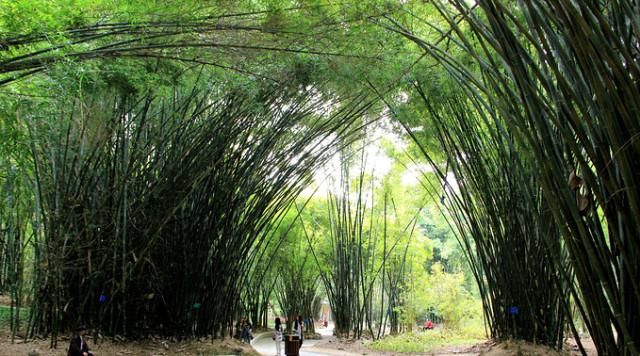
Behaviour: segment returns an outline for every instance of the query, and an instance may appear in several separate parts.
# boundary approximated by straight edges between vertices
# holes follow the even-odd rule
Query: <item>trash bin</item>
[[[301,346],[300,341],[300,337],[297,335],[286,335],[284,336],[285,348],[285,355],[290,356],[298,356],[299,354],[299,350]]]

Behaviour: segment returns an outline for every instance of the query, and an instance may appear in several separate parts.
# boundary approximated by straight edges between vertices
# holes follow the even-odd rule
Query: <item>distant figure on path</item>
[[[243,317],[241,317],[236,324],[235,329],[234,338],[235,338],[241,341],[244,341],[244,330],[245,318]]]
[[[253,339],[252,332],[252,327],[248,320],[249,319],[244,319],[242,326],[242,341],[246,341],[249,345],[250,344],[252,339]]]
[[[275,321],[275,325],[274,332],[272,338],[275,342],[276,346],[276,354],[277,356],[281,356],[281,344],[283,340],[283,332],[280,318],[276,316]]]
[[[431,320],[429,319],[428,318],[426,322],[425,320],[424,326],[424,330],[429,330],[433,329],[433,324]]]
[[[83,325],[79,326],[76,331],[77,332],[71,340],[67,356],[93,356],[93,353],[91,353],[84,337],[86,333],[87,328]]]
[[[304,333],[304,324],[303,319],[301,315],[298,315],[298,317],[295,321],[294,323],[294,327],[295,333],[299,336],[300,340],[300,346],[302,346]]]

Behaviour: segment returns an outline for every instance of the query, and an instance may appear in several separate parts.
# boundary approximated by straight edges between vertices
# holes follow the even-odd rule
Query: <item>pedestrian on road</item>
[[[275,321],[275,326],[272,338],[275,342],[276,346],[276,354],[277,356],[281,356],[281,345],[283,338],[283,332],[280,318],[276,316]]]
[[[243,332],[244,321],[244,317],[241,317],[236,324],[235,329],[234,337],[242,342],[244,337]]]
[[[298,317],[294,323],[294,328],[295,332],[299,337],[300,341],[300,345],[301,347],[303,343],[304,329],[304,324],[303,319],[301,315],[298,315]]]
[[[245,321],[243,325],[242,334],[243,332],[242,337],[243,341],[245,341],[249,344],[250,344],[252,339],[253,339],[252,330],[252,326],[247,318]]]

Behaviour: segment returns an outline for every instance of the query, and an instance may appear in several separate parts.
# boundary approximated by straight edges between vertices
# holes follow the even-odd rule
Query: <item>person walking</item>
[[[301,347],[303,343],[304,329],[304,324],[303,319],[301,315],[298,315],[298,317],[294,323],[294,327],[295,333],[299,336],[300,342],[300,347]]]
[[[250,344],[252,339],[253,339],[252,332],[252,326],[247,318],[245,320],[243,325],[242,338],[246,343]]]
[[[275,326],[272,339],[275,341],[276,349],[276,354],[277,356],[281,356],[281,344],[283,340],[283,332],[280,318],[276,316],[275,321]]]
[[[244,317],[241,317],[236,324],[235,329],[234,337],[242,342],[244,341],[244,330],[243,332],[244,326]]]

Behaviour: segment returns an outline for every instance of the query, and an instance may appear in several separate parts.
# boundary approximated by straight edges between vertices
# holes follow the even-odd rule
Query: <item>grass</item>
[[[0,305],[0,327],[9,326],[10,318],[10,309],[8,306]]]
[[[472,335],[441,329],[437,329],[425,332],[421,331],[391,336],[387,336],[370,344],[369,347],[374,350],[381,351],[389,351],[405,353],[414,353],[430,352],[435,349],[440,347],[471,344],[475,344],[485,340],[477,335]]]
[[[4,305],[0,305],[0,328],[10,328],[10,319],[11,313],[10,306]],[[26,321],[29,316],[29,308],[21,308],[20,315],[21,326],[26,325]]]

